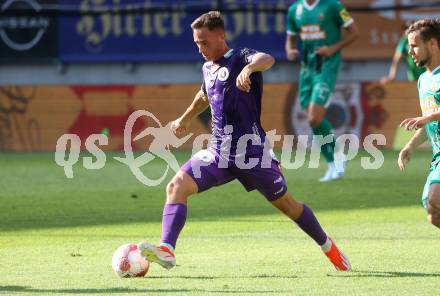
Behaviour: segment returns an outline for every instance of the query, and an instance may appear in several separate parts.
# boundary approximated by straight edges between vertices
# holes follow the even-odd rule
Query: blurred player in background
[[[348,260],[339,250],[333,240],[327,236],[310,208],[294,200],[292,196],[287,190],[285,179],[279,167],[279,163],[274,157],[271,149],[265,149],[265,133],[260,122],[263,80],[261,72],[273,67],[274,59],[270,55],[246,48],[230,49],[225,40],[224,22],[219,12],[212,11],[202,15],[192,23],[194,41],[206,62],[203,66],[204,81],[194,100],[182,116],[173,122],[173,129],[178,136],[186,132],[190,122],[210,106],[212,115],[212,137],[208,150],[202,150],[185,163],[166,187],[167,200],[163,210],[162,237],[159,247],[143,241],[139,246],[141,252],[150,262],[155,262],[168,269],[176,265],[174,251],[178,237],[185,224],[187,216],[187,203],[189,196],[229,182],[236,179],[249,191],[256,189],[271,203],[293,221],[320,246],[324,253],[338,270],[347,270],[351,268]],[[263,160],[254,167],[246,169],[240,166],[238,161],[240,157],[244,159],[255,158],[261,160],[267,157],[268,165],[263,165]],[[253,143],[240,152],[240,139],[244,136],[249,136]],[[198,167],[200,176],[195,173]]]
[[[421,75],[418,81],[418,89],[422,114],[420,117],[408,118],[402,121],[401,126],[409,130],[416,129],[417,132],[400,152],[398,159],[398,164],[401,170],[403,171],[414,149],[423,143],[428,139],[433,149],[433,156],[422,196],[422,205],[427,211],[429,222],[440,229],[440,129],[440,20],[425,19],[418,21],[411,25],[407,31],[409,46],[409,52],[417,66],[426,68],[426,72]]]
[[[395,51],[389,71],[388,75],[381,78],[380,82],[384,84],[395,80],[396,78],[400,60],[403,59],[405,60],[407,68],[407,81],[417,81],[419,77],[425,70],[425,68],[417,66],[408,51],[408,38],[405,31],[408,29],[411,24],[411,21],[406,21],[404,28],[404,33],[398,43],[396,47]]]
[[[298,0],[289,7],[287,17],[287,35],[285,49],[288,60],[293,61],[300,55],[301,68],[299,82],[299,91],[300,105],[308,114],[308,120],[314,135],[320,135],[324,137],[332,135],[334,139],[320,147],[321,151],[328,164],[328,169],[320,181],[326,182],[342,178],[344,174],[344,160],[340,157],[335,163],[335,142],[332,125],[325,117],[326,109],[330,103],[330,98],[336,83],[341,61],[341,50],[353,42],[359,35],[359,31],[353,19],[338,0]],[[346,33],[341,39],[341,27],[345,29]],[[298,37],[301,40],[299,50],[296,45]]]

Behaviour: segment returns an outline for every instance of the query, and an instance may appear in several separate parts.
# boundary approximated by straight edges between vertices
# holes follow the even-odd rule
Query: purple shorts
[[[283,175],[279,167],[279,162],[274,159],[271,160],[270,167],[264,168],[259,164],[252,168],[246,169],[237,167],[235,161],[225,161],[220,164],[220,158],[215,154],[208,150],[202,150],[194,155],[181,168],[181,170],[191,176],[197,185],[199,193],[207,190],[212,187],[222,185],[236,179],[244,186],[247,191],[251,191],[256,189],[265,196],[268,201],[274,201],[284,195],[287,191],[287,186]]]

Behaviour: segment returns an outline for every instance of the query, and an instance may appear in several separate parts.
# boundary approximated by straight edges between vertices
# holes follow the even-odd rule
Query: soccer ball
[[[141,255],[137,245],[129,243],[121,246],[114,252],[112,259],[112,267],[116,274],[120,277],[143,277],[148,272],[149,266],[149,262]]]

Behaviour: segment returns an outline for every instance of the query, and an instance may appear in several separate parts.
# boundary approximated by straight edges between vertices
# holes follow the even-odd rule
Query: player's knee
[[[173,178],[167,185],[166,189],[167,195],[168,196],[176,196],[176,195],[184,193],[185,191],[183,187],[184,187],[182,182],[181,179],[177,178]]]
[[[432,214],[428,214],[427,217],[428,222],[433,225],[437,227],[438,228],[440,228],[440,215]]]
[[[175,181],[174,183],[174,179],[172,180],[167,184],[166,189],[167,196],[170,196],[174,194],[176,189],[177,184],[176,183]]]
[[[427,218],[429,223],[440,228],[440,205],[436,202],[431,199],[429,199],[427,205],[427,210],[428,214]]]
[[[184,194],[183,193],[182,187],[181,183],[177,180],[173,178],[167,185],[166,189],[167,197],[167,203],[186,203],[188,196]]]
[[[313,114],[309,114],[308,119],[308,121],[311,127],[315,127],[319,125],[323,119],[322,116],[317,115],[318,114]]]
[[[428,213],[427,218],[428,223],[432,224],[432,215]]]
[[[178,174],[167,184],[166,188],[167,198],[167,202],[172,203],[184,203],[190,195],[194,193],[192,188],[185,181],[182,175]]]

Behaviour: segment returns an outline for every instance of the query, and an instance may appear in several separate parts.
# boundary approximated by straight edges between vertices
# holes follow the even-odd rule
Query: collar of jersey
[[[223,57],[228,58],[232,56],[234,49],[229,49],[224,55]]]
[[[424,75],[422,76],[430,77],[434,75],[434,73],[435,75],[437,71],[438,73],[440,69],[440,65],[438,66],[430,72],[427,69],[423,74],[422,72],[421,76]]]
[[[440,70],[440,65],[436,67],[431,73],[434,74]]]
[[[234,49],[229,49],[223,56],[216,60],[211,63],[214,64],[222,64],[220,63],[223,59],[231,57],[233,53]]]
[[[315,0],[315,2],[311,5],[308,4],[306,0],[303,0],[303,5],[306,9],[311,10],[313,10],[318,4],[320,0]]]

